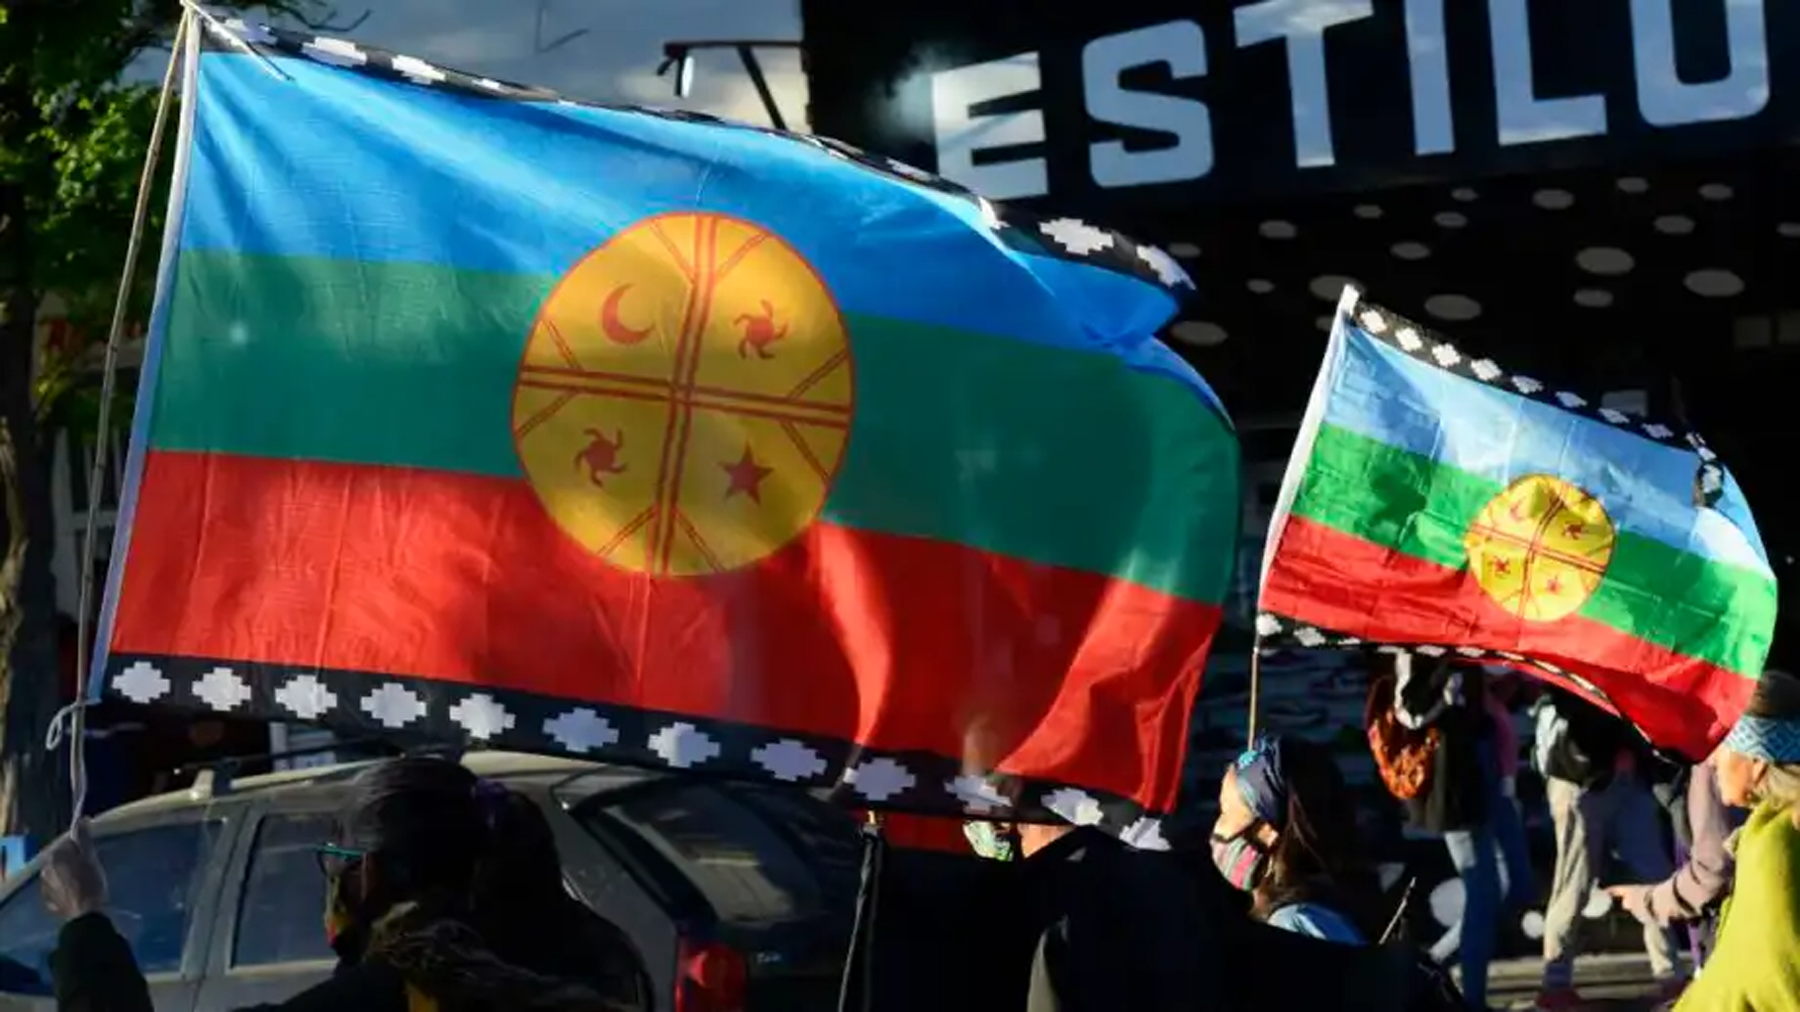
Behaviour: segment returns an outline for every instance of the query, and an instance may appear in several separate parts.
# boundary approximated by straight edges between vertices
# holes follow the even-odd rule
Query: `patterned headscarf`
[[[1264,736],[1257,739],[1253,746],[1242,753],[1235,762],[1237,787],[1245,803],[1259,820],[1279,830],[1284,826],[1288,804],[1288,788],[1282,766],[1280,737]]]
[[[1778,764],[1800,763],[1800,678],[1779,669],[1766,669],[1759,680],[1749,705],[1723,743],[1725,748],[1748,757]]]

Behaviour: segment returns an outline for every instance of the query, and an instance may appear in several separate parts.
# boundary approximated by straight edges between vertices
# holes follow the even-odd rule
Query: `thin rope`
[[[117,382],[118,360],[149,214],[157,167],[185,48],[194,17],[185,13],[178,23],[164,77],[142,171],[121,274],[121,280],[105,348],[95,442],[87,487],[85,534],[81,557],[80,589],[77,620],[77,700],[57,713],[46,735],[46,750],[52,750],[63,742],[65,722],[70,749],[69,768],[72,796],[72,820],[79,820],[85,811],[88,788],[85,751],[86,697],[89,683],[91,619],[94,603],[100,496],[109,462],[111,418]]]

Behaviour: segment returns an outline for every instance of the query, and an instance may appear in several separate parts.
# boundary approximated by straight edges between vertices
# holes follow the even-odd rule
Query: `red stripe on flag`
[[[192,656],[392,673],[697,715],[862,742],[878,749],[921,749],[955,757],[979,746],[971,764],[1103,789],[1165,811],[1175,801],[1188,721],[1219,610],[1095,575],[988,555],[958,545],[819,524],[759,566],[716,577],[656,580],[611,568],[556,529],[523,482],[431,471],[153,451],[144,470],[111,646],[114,652]]]
[[[1262,592],[1261,609],[1373,642],[1466,645],[1513,652],[1561,666],[1595,683],[1656,742],[1698,759],[1709,752],[1748,702],[1754,682],[1704,661],[1684,656],[1579,615],[1553,622],[1529,622],[1500,608],[1465,570],[1449,569],[1299,516],[1291,516]]]
[[[896,847],[945,853],[974,858],[974,853],[964,831],[965,819],[901,812],[887,812],[882,814],[881,832],[887,843]],[[866,810],[855,812],[860,819],[866,815]]]

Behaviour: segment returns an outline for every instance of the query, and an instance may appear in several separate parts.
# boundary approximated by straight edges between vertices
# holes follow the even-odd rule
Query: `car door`
[[[157,1012],[192,1012],[221,880],[223,858],[230,853],[237,822],[228,810],[190,807],[125,820],[96,822],[93,829],[96,850],[108,881],[107,914],[130,945],[149,986]],[[0,904],[0,1012],[53,1012],[49,964],[60,925],[44,906],[38,865],[34,863],[9,884]]]
[[[228,869],[220,900],[220,914],[206,963],[207,971],[195,1012],[224,1012],[245,1006],[281,1001],[329,977],[336,959],[323,934],[325,879],[317,863],[316,846],[331,839],[334,815],[331,794],[309,790],[303,797],[269,800],[254,813],[243,833],[243,842]]]

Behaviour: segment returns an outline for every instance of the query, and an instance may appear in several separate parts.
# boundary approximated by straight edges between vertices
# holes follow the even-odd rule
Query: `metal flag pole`
[[[881,813],[870,810],[861,829],[863,856],[859,888],[856,898],[851,936],[846,952],[837,1005],[838,1012],[872,1012],[874,1005],[875,960],[874,955],[878,904],[887,846]]]
[[[79,820],[85,808],[88,788],[85,763],[85,699],[90,671],[89,639],[92,634],[100,495],[110,455],[111,418],[117,383],[118,360],[145,234],[156,174],[188,36],[194,29],[195,8],[188,6],[178,22],[144,160],[115,304],[105,347],[95,441],[89,472],[78,603],[76,667],[78,699],[68,708],[69,768],[72,796],[72,820]],[[52,723],[47,748],[53,749],[61,737],[61,714]]]

